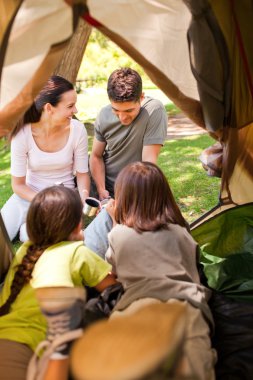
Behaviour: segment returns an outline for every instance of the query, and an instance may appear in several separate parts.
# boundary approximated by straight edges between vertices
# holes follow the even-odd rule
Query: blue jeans
[[[108,248],[108,234],[111,230],[113,226],[113,222],[107,211],[103,208],[96,217],[87,227],[84,232],[85,237],[84,242],[87,247],[104,259],[105,259],[105,254]]]

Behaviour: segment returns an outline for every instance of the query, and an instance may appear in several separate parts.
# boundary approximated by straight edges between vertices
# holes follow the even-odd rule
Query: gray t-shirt
[[[167,134],[167,130],[168,118],[163,104],[158,100],[146,96],[141,106],[140,112],[133,122],[129,125],[122,125],[117,116],[113,114],[111,105],[105,106],[100,112],[95,123],[95,136],[99,142],[106,142],[106,148],[103,157],[105,165],[106,189],[113,193],[113,189],[116,178],[121,169],[129,163],[142,160],[142,154],[143,146],[148,145],[159,144],[163,145],[165,139]]]
[[[117,304],[116,309],[120,310],[124,309],[134,301],[143,298],[149,297],[159,299],[164,302],[172,298],[186,300],[196,307],[200,308],[209,322],[212,322],[212,316],[207,301],[212,293],[201,284],[197,268],[197,244],[185,228],[178,225],[170,224],[168,230],[163,229],[154,232],[150,231],[138,233],[135,230],[124,225],[116,225],[108,235],[109,247],[106,253],[106,260],[112,264],[113,270],[117,275],[118,281],[122,283],[125,292]]]

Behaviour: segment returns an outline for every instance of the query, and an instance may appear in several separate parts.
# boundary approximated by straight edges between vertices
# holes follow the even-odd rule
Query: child
[[[111,266],[83,245],[81,232],[82,202],[77,192],[64,186],[55,186],[45,189],[38,193],[34,198],[29,209],[27,217],[27,230],[30,241],[23,244],[17,252],[9,270],[0,297],[0,371],[5,373],[5,380],[14,379],[26,379],[26,368],[35,348],[46,336],[47,323],[45,318],[42,314],[33,288],[58,287],[65,288],[66,298],[68,298],[68,288],[90,286],[100,291],[115,283],[114,277],[109,274]],[[65,310],[65,324],[65,328],[61,323],[62,333],[78,327],[79,320],[76,312],[83,296],[78,293],[77,302],[72,301],[71,310]],[[56,318],[61,319],[59,313]]]
[[[212,323],[212,317],[207,302],[210,295],[205,287],[201,285],[197,268],[197,245],[187,229],[187,225],[174,199],[166,179],[162,172],[156,165],[146,162],[136,162],[129,165],[122,170],[117,178],[115,185],[115,202],[110,204],[107,208],[108,212],[114,216],[116,225],[109,234],[109,247],[105,257],[112,265],[118,281],[122,283],[125,292],[117,304],[111,319],[119,315],[127,315],[148,304],[157,302],[182,303],[186,304],[187,316],[183,363],[184,369],[188,374],[201,380],[214,379],[214,365],[215,353],[211,348],[209,334],[209,323]]]

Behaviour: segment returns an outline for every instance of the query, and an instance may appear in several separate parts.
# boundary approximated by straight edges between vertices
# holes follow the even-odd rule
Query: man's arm
[[[149,145],[143,146],[142,155],[142,161],[147,161],[156,164],[158,156],[160,152],[162,145],[158,144],[153,144],[155,145]]]
[[[100,199],[104,199],[109,197],[109,193],[105,188],[105,167],[103,159],[103,154],[106,146],[106,142],[102,142],[98,140],[94,137],[93,145],[91,154],[90,159],[90,169],[92,177],[96,185],[98,193]]]
[[[168,121],[168,117],[165,109],[162,103],[155,99],[151,99],[149,103],[149,118],[147,123],[143,141],[142,157],[142,161],[148,161],[156,164],[158,156],[166,138],[167,134]]]

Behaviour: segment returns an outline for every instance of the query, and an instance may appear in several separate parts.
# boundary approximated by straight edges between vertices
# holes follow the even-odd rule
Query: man
[[[90,160],[90,170],[97,189],[97,195],[101,200],[106,198],[114,196],[114,183],[117,176],[121,169],[129,163],[136,161],[148,161],[156,163],[158,155],[166,137],[167,131],[167,114],[161,102],[149,97],[145,97],[142,91],[142,81],[140,75],[134,70],[130,68],[121,68],[113,72],[110,76],[108,81],[107,90],[110,104],[102,108],[95,122],[95,135]]]
[[[130,162],[141,161],[148,161],[156,164],[158,155],[166,137],[168,119],[163,104],[159,101],[149,97],[145,97],[142,91],[142,81],[140,76],[136,71],[129,68],[121,68],[113,72],[110,76],[108,81],[107,90],[110,104],[101,110],[95,122],[95,135],[90,160],[90,169],[92,177],[97,189],[97,194],[94,190],[94,182],[92,188],[91,195],[98,197],[100,200],[110,197],[114,197],[114,183],[119,172],[124,167]],[[108,247],[108,241],[107,234],[112,229],[113,223],[111,218],[106,209],[103,209],[88,227],[84,230],[85,240],[85,245],[103,258]]]

